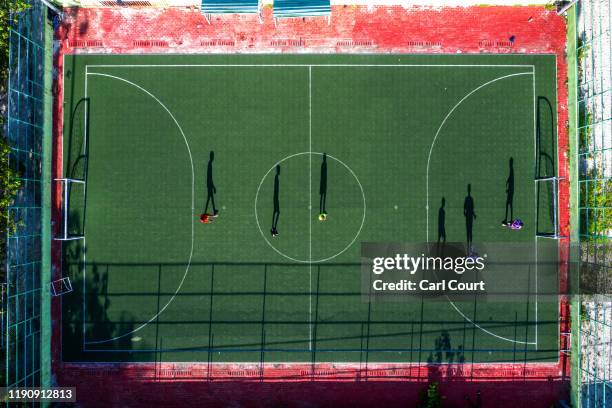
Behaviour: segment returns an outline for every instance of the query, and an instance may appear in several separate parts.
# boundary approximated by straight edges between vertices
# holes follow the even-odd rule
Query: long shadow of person
[[[207,170],[207,198],[205,206],[204,213],[206,213],[210,202],[212,201],[213,212],[213,216],[218,216],[218,211],[215,205],[214,195],[216,194],[216,187],[213,180],[213,171],[214,151],[211,151],[208,163]]]
[[[274,237],[278,235],[277,226],[280,214],[279,188],[280,165],[276,165],[276,174],[274,180],[273,203],[273,215],[272,220],[271,235]]]
[[[326,214],[326,205],[327,183],[327,168],[326,153],[323,153],[323,157],[321,166],[320,175],[320,192],[319,190],[320,198],[320,205],[319,214]]]
[[[514,158],[510,157],[509,162],[509,175],[506,181],[506,195],[507,193],[506,199],[505,216],[503,222],[502,220],[502,225],[505,226],[509,223],[513,223],[513,198],[515,185],[514,184],[514,176],[513,159]],[[508,210],[510,210],[510,219],[508,219]]]
[[[467,249],[468,253],[471,253],[472,246],[473,230],[473,222],[477,217],[474,210],[474,201],[471,195],[471,184],[467,184],[467,195],[464,201],[464,215],[466,223]]]
[[[441,200],[441,205],[438,212],[438,231],[437,250],[438,256],[440,253],[440,246],[441,240],[443,245],[446,243],[445,219],[445,199],[443,196]]]

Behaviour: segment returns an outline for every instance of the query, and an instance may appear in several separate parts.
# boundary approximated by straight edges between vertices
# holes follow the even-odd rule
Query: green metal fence
[[[609,0],[585,0],[577,3],[576,11],[577,128],[578,148],[577,155],[579,228],[581,272],[581,281],[591,284],[595,283],[599,290],[595,293],[581,293],[577,328],[573,332],[579,332],[579,349],[577,380],[573,383],[580,388],[575,391],[583,407],[612,407],[612,298],[610,289],[612,282],[612,65],[612,6]]]
[[[40,2],[33,1],[29,10],[13,17],[9,35],[9,74],[7,90],[7,112],[5,134],[11,149],[9,160],[10,166],[18,172],[22,186],[9,210],[9,215],[17,224],[16,230],[7,232],[6,273],[4,307],[6,311],[4,326],[5,376],[2,386],[44,386],[48,380],[48,368],[40,362],[50,360],[42,354],[47,353],[50,322],[48,314],[48,291],[45,283],[48,279],[48,231],[43,226],[48,217],[49,203],[48,166],[45,148],[49,136],[45,118],[49,119],[49,76],[47,71],[51,71],[46,32],[47,27],[46,10]]]

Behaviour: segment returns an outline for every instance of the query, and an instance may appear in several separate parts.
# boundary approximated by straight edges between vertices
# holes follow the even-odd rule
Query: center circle
[[[278,254],[294,262],[307,263],[318,263],[328,261],[339,256],[352,246],[360,234],[365,221],[366,203],[364,190],[356,174],[346,163],[331,155],[319,152],[302,152],[287,156],[274,164],[262,177],[255,196],[255,219],[260,232],[266,243]],[[275,180],[278,167],[278,200],[274,198]],[[321,220],[319,216],[321,212],[327,213],[327,219]],[[279,204],[277,215],[274,210],[275,200]],[[273,235],[273,226],[275,222],[277,235]]]

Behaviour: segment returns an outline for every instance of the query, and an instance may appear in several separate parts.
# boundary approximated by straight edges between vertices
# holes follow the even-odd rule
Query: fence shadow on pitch
[[[114,321],[107,315],[111,302],[108,297],[92,296],[82,296],[82,292],[85,276],[83,272],[86,250],[82,240],[63,241],[62,250],[62,263],[63,267],[62,274],[70,278],[75,289],[73,293],[61,297],[62,311],[62,338],[64,342],[62,349],[63,358],[69,360],[79,357],[85,347],[85,343],[88,338],[110,338],[132,330],[132,320],[128,311],[124,312],[118,321]],[[107,292],[107,276],[94,266],[87,276],[88,293],[101,294]],[[125,338],[117,340],[117,346],[128,351],[131,347],[129,338]],[[72,217],[72,222],[75,227],[80,230],[80,226],[78,222],[79,217]]]
[[[260,353],[264,359],[266,353],[311,352],[313,361],[326,361],[325,356],[335,352],[359,353],[359,360],[386,353],[411,353],[412,359],[430,364],[454,364],[466,361],[481,361],[480,355],[491,355],[491,350],[504,355],[503,360],[538,360],[522,346],[501,343],[494,348],[478,349],[473,340],[482,334],[472,326],[461,321],[449,310],[447,315],[427,313],[425,303],[408,305],[404,314],[372,318],[367,305],[363,304],[359,281],[360,263],[319,264],[313,270],[312,293],[303,278],[308,275],[308,266],[291,263],[220,262],[190,264],[190,275],[181,291],[176,293],[177,280],[186,265],[179,263],[83,263],[83,248],[73,244],[67,248],[64,266],[77,278],[76,287],[82,288],[82,270],[86,271],[85,291],[64,303],[64,346],[76,347],[83,342],[83,324],[88,342],[85,346],[91,361],[96,352],[113,353],[118,359],[150,361],[162,352],[179,352],[207,353],[210,360],[216,352]],[[487,329],[513,330],[521,337],[528,323],[514,316],[510,319],[486,320]],[[309,340],[306,336],[278,337],[278,327],[305,329],[312,325],[312,347],[305,347]],[[345,290],[326,283],[326,274],[343,275],[358,284]],[[131,285],[118,290],[110,283],[116,278],[137,275],[142,287]],[[293,318],[287,318],[277,309],[271,310],[275,299],[282,299],[287,309],[295,308]],[[194,334],[188,344],[181,344],[171,338],[192,327]],[[164,314],[159,311],[170,300],[181,307]],[[299,305],[307,304],[307,300],[312,300],[312,320]],[[348,305],[364,311],[360,314],[344,313]],[[172,276],[172,285],[161,285],[166,273]],[[133,312],[141,303],[151,306],[142,313]],[[228,329],[238,334],[233,338],[227,336]],[[336,317],[324,319],[317,316],[329,316],[332,311]],[[236,314],[227,314],[222,311],[236,309]],[[142,325],[142,330],[128,334]],[[96,342],[117,337],[113,341]],[[558,324],[542,321],[538,324]],[[135,343],[134,338],[143,338]]]

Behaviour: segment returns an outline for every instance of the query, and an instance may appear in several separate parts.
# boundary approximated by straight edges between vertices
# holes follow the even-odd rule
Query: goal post
[[[543,237],[558,239],[563,238],[560,234],[559,221],[559,185],[566,179],[555,176],[551,177],[539,178],[535,178],[536,188],[536,236]]]
[[[553,106],[547,98],[538,96],[537,101],[536,144],[535,180],[536,186],[536,236],[557,239],[564,238],[560,235],[559,220],[559,185],[566,179],[558,176],[558,145]]]
[[[82,239],[84,235],[81,225],[80,220],[71,218],[76,214],[71,214],[71,202],[73,195],[80,195],[80,190],[82,190],[83,203],[80,203],[84,206],[85,188],[86,184],[84,180],[68,178],[58,178],[53,181],[60,184],[61,196],[61,224],[59,234],[52,239],[59,241],[68,241]]]

